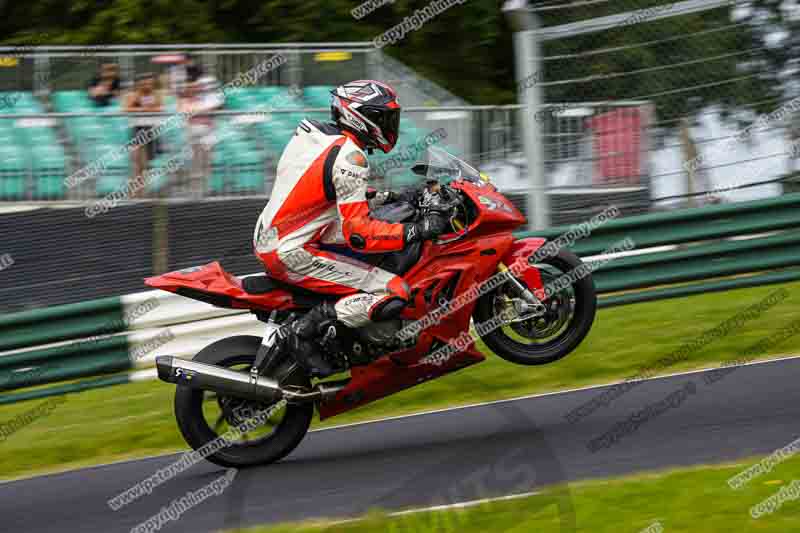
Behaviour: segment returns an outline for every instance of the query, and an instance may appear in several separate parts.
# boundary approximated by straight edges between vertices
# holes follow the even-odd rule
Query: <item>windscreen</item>
[[[453,180],[460,179],[476,182],[480,182],[482,178],[480,172],[476,169],[462,160],[439,148],[429,146],[418,164],[414,166],[413,171],[418,174],[425,176],[426,180],[446,183]]]

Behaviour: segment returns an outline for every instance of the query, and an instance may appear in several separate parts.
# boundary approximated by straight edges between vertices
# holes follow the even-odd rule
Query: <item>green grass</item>
[[[601,533],[639,532],[658,522],[666,533],[723,533],[748,531],[783,533],[800,531],[800,500],[786,501],[773,513],[754,519],[749,514],[750,508],[800,478],[800,460],[794,458],[778,466],[771,472],[755,479],[735,492],[726,483],[727,479],[755,462],[688,468],[635,475],[617,479],[588,481],[543,490],[541,494],[515,500],[487,502],[474,507],[408,514],[394,518],[377,510],[360,520],[341,524],[321,521],[238,530],[243,533],[348,533],[387,532],[440,533],[444,532],[475,533],[488,531],[514,533],[574,531],[560,528],[563,516],[554,502],[561,501],[563,510],[572,507],[576,532]]]
[[[316,426],[327,426],[537,393],[617,381],[636,374],[641,367],[652,363],[782,287],[789,291],[789,297],[756,318],[745,322],[739,330],[712,342],[680,364],[665,369],[664,373],[710,367],[741,355],[745,348],[776,332],[800,316],[800,282],[646,303],[600,310],[593,330],[577,351],[561,361],[541,367],[518,366],[492,356],[485,362],[336,417]],[[68,395],[66,401],[49,414],[19,430],[0,443],[0,475],[5,479],[38,473],[187,449],[174,423],[172,411],[173,385],[154,381],[120,386]],[[764,351],[763,357],[800,353],[800,334]],[[45,401],[39,400],[0,407],[0,424],[5,422]]]

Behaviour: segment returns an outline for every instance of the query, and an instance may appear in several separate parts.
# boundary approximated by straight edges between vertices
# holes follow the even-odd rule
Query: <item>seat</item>
[[[311,307],[325,301],[335,301],[339,299],[340,295],[318,293],[280,281],[265,274],[260,274],[246,277],[241,280],[243,289],[249,294],[256,295],[264,294],[276,290],[283,290],[291,293],[295,304],[305,307]]]
[[[274,280],[265,274],[255,275],[242,278],[242,285],[245,291],[249,294],[253,294],[255,295],[268,293],[279,288],[274,282]]]

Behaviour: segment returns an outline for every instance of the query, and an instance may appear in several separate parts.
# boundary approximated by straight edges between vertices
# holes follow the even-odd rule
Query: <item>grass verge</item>
[[[760,315],[743,322],[739,328],[708,343],[678,364],[662,369],[666,373],[712,367],[740,356],[746,348],[772,336],[800,316],[800,282],[695,296],[600,310],[591,334],[573,354],[551,365],[532,367],[514,365],[491,355],[485,362],[331,419],[317,427],[368,420],[435,409],[618,381],[637,374],[640,368],[650,365],[780,289],[787,290],[787,297]],[[187,449],[173,421],[172,406],[174,386],[154,381],[132,384],[68,395],[65,401],[11,434],[0,436],[0,476],[5,479]],[[800,352],[800,334],[765,346],[759,359]],[[0,407],[0,424],[4,424],[48,401],[38,400]]]
[[[406,532],[423,533],[444,532],[475,533],[487,531],[511,533],[574,531],[581,533],[659,532],[674,533],[719,533],[735,531],[756,531],[766,533],[782,533],[800,530],[797,517],[800,501],[788,499],[777,509],[756,519],[750,516],[750,508],[783,489],[787,490],[795,479],[800,480],[800,461],[788,461],[737,490],[730,489],[727,479],[755,463],[754,459],[742,463],[688,468],[642,474],[606,480],[595,480],[571,484],[567,487],[543,489],[541,494],[515,500],[492,501],[461,509],[450,509],[393,516],[377,510],[357,521],[342,523],[317,521],[237,530],[241,533],[329,533]],[[559,513],[554,501],[568,502],[573,510],[575,529],[560,529],[562,521],[570,515]]]

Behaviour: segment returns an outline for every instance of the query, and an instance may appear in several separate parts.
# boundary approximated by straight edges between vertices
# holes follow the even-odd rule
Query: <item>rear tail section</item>
[[[240,279],[225,271],[217,261],[206,265],[184,269],[145,279],[145,284],[154,288],[171,292],[190,298],[208,303],[217,307],[262,310],[289,309],[294,307],[293,298],[290,292],[278,288],[259,294],[250,294],[244,288]]]

